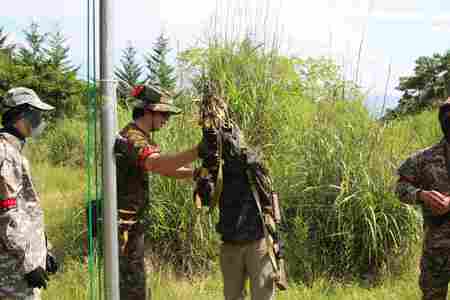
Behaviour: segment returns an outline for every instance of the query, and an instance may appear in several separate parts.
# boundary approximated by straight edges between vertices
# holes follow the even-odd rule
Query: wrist
[[[197,159],[199,158],[199,148],[200,147],[196,146],[192,149],[193,154],[196,160]]]
[[[421,195],[422,197],[421,193],[424,191],[421,189],[417,189],[415,193],[416,197],[416,201],[419,202],[423,202]]]

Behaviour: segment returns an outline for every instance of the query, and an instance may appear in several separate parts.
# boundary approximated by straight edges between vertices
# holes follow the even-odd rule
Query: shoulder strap
[[[263,226],[263,230],[265,238],[267,248],[271,263],[273,267],[274,271],[276,275],[275,279],[280,276],[280,270],[277,263],[276,258],[274,251],[273,245],[273,241],[268,229],[269,224],[267,224],[263,211],[261,206],[260,199],[256,186],[254,175],[248,167],[246,171],[248,178],[258,211]],[[270,228],[273,233],[276,228]]]

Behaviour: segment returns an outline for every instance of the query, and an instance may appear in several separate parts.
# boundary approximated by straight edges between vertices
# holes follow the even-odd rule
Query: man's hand
[[[450,211],[450,196],[447,196],[436,191],[432,190],[433,191],[420,191],[418,195],[420,200],[424,202],[424,204],[432,210],[433,215],[439,216],[445,214]]]
[[[42,288],[46,289],[47,287],[47,281],[49,281],[49,278],[46,271],[40,266],[28,273],[24,276],[25,279],[31,288]]]

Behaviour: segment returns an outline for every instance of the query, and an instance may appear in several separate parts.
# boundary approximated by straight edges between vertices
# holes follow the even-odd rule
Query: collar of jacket
[[[131,125],[133,127],[144,134],[148,139],[150,136],[151,135],[147,132],[146,132],[142,129],[134,122],[132,122]]]
[[[3,135],[6,140],[15,147],[16,147],[18,151],[22,151],[26,141],[25,138],[16,128],[12,127],[5,127],[1,129],[0,130],[0,135]]]

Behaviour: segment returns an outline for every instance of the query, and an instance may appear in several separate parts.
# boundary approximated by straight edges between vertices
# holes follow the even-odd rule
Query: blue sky
[[[411,74],[417,57],[445,51],[450,48],[450,1],[436,0],[226,0],[132,0],[122,1],[116,0],[115,5],[115,60],[119,61],[121,49],[131,40],[141,53],[151,47],[159,33],[164,30],[172,40],[172,49],[182,49],[197,44],[202,38],[209,27],[211,17],[217,9],[225,19],[228,11],[235,16],[232,22],[223,20],[221,28],[228,32],[233,24],[251,24],[261,28],[266,11],[270,11],[270,17],[265,30],[280,33],[283,51],[290,55],[313,56],[330,56],[343,66],[347,79],[356,78],[357,54],[362,37],[364,37],[358,79],[361,85],[372,95],[384,95],[389,65],[391,69],[391,78],[388,84],[388,95],[398,96],[394,89],[398,82],[398,77]],[[52,30],[56,24],[60,24],[64,32],[68,36],[74,62],[84,65],[86,58],[86,10],[87,0],[76,1],[72,0],[16,0],[3,2],[0,14],[0,26],[4,26],[7,31],[12,33],[12,38],[19,43],[23,41],[22,29],[35,19],[45,31]]]

